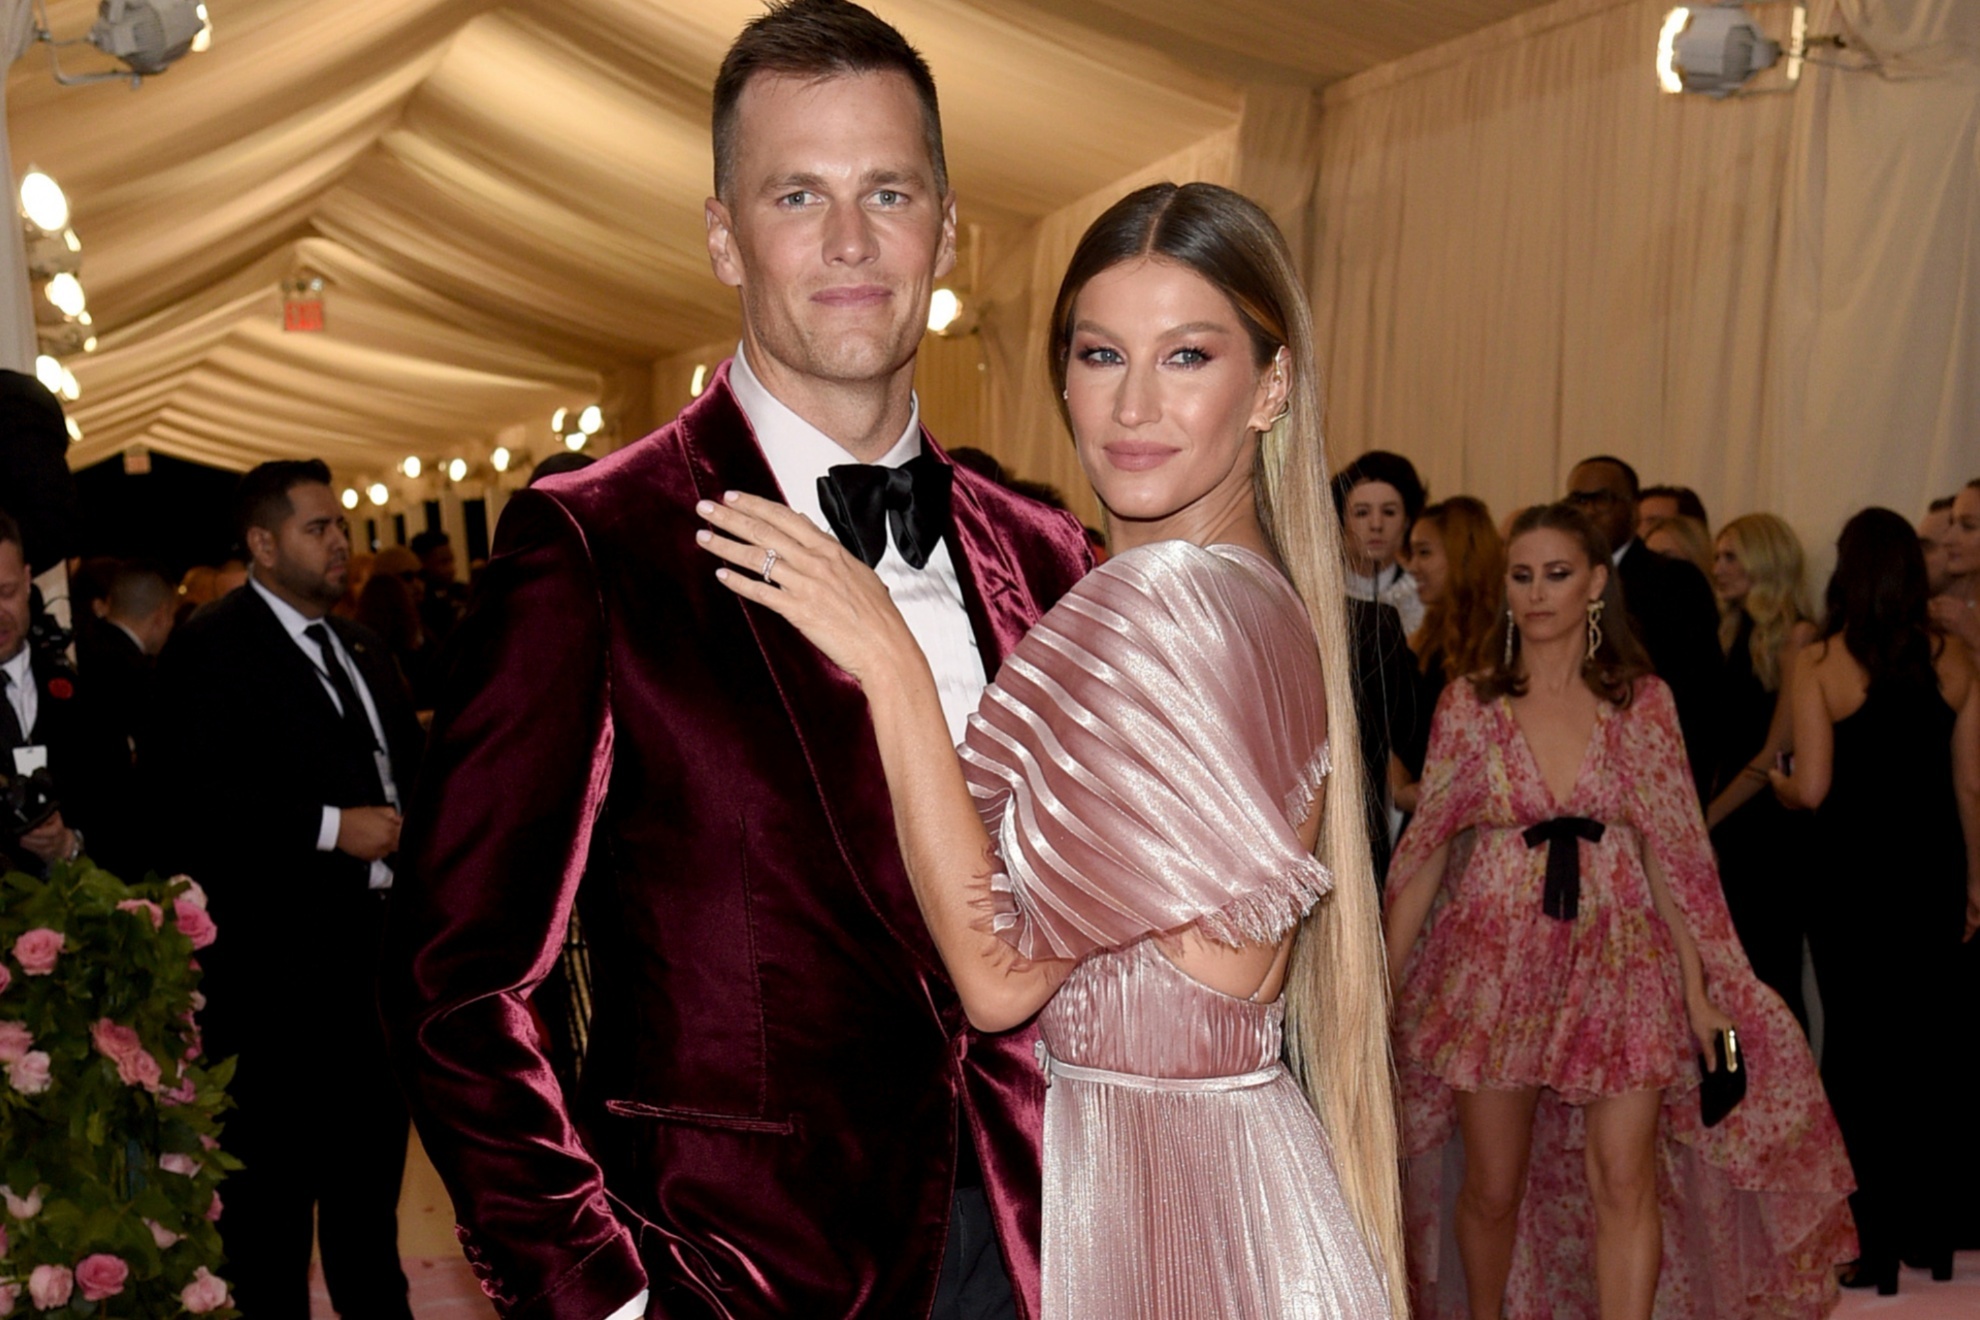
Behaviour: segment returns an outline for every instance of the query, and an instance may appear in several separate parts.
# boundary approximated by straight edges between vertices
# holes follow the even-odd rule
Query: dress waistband
[[[1276,1061],[1264,1068],[1243,1074],[1200,1078],[1177,1078],[1153,1077],[1069,1064],[1054,1058],[1042,1040],[1037,1043],[1036,1054],[1049,1086],[1055,1078],[1060,1078],[1137,1090],[1174,1093],[1222,1093],[1256,1088],[1270,1084],[1288,1074],[1283,1064]]]

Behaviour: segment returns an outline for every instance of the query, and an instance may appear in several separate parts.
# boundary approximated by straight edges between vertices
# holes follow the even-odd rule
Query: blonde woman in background
[[[957,756],[925,662],[882,585],[862,563],[786,508],[746,496],[702,506],[727,586],[789,621],[864,687],[911,880],[936,945],[974,1024],[998,1032],[1039,1017],[1045,1073],[1043,1314],[1051,1320],[1371,1320],[1403,1310],[1400,1198],[1381,948],[1351,694],[1343,555],[1324,467],[1309,312],[1282,238],[1262,210],[1226,188],[1163,183],[1129,195],[1096,221],[1077,248],[1055,304],[1050,365],[1082,464],[1109,516],[1113,558],[1078,583],[1017,647],[985,693]],[[1282,1025],[1305,1095],[1281,1061]]]
[[[1654,518],[1644,524],[1643,539],[1647,548],[1658,554],[1691,562],[1709,579],[1712,575],[1714,555],[1713,540],[1709,529],[1702,520],[1684,515]]]
[[[1805,1028],[1808,1021],[1801,988],[1806,919],[1803,892],[1806,824],[1784,809],[1768,789],[1768,774],[1792,748],[1791,702],[1782,694],[1796,656],[1817,634],[1807,601],[1803,550],[1791,526],[1774,515],[1756,512],[1728,522],[1717,538],[1711,575],[1722,609],[1720,640],[1727,657],[1722,683],[1720,756],[1707,818],[1733,923],[1759,978],[1778,993]]]

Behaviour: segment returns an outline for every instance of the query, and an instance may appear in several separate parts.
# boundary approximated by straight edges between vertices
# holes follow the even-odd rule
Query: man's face
[[[20,544],[10,541],[0,542],[0,663],[13,660],[26,642],[30,622],[31,578]]]
[[[271,585],[278,585],[293,596],[327,609],[342,600],[347,582],[349,551],[348,526],[329,486],[303,482],[287,492],[294,511],[274,529],[251,528],[248,535],[257,570]]]
[[[1638,511],[1635,523],[1635,535],[1647,537],[1651,523],[1679,516],[1678,502],[1676,496],[1658,495],[1643,498],[1638,503]]]
[[[760,74],[746,85],[738,101],[731,198],[707,201],[708,247],[717,277],[741,291],[745,346],[758,373],[773,381],[848,384],[884,380],[910,365],[922,336],[934,282],[953,268],[955,253],[954,197],[938,193],[916,92],[905,74],[878,72],[816,79]]]
[[[425,574],[437,583],[451,583],[456,579],[457,567],[455,555],[450,545],[443,544],[427,554],[422,561],[422,567]]]
[[[1570,475],[1566,499],[1582,510],[1607,537],[1612,553],[1633,537],[1636,522],[1636,509],[1624,473],[1610,463],[1591,462],[1578,465]]]

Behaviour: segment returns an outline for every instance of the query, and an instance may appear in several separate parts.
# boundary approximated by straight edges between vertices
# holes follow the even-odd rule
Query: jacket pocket
[[[787,1136],[796,1132],[795,1118],[773,1119],[652,1105],[627,1099],[606,1099],[605,1106],[607,1112],[617,1117],[678,1124],[695,1127]]]

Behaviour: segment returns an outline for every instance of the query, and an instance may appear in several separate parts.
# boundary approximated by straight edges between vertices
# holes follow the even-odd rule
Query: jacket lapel
[[[994,680],[1006,655],[1029,630],[1041,614],[1004,536],[1000,535],[963,469],[957,469],[952,494],[952,524],[948,537],[950,551],[987,678]],[[921,434],[924,449],[950,463],[947,455],[924,427]]]
[[[887,787],[864,696],[856,681],[828,661],[795,629],[773,613],[722,592],[714,607],[741,609],[798,739],[845,871],[881,922],[928,970],[940,973],[940,961],[917,908],[898,848]],[[679,417],[679,434],[697,497],[718,501],[726,490],[739,490],[784,503],[781,490],[728,383],[729,363],[724,363],[699,399]]]
[[[288,673],[287,685],[293,692],[309,694],[302,697],[329,726],[337,726],[340,717],[314,663],[305,655],[274,612],[251,585],[244,585],[235,591],[257,642],[277,670]]]

